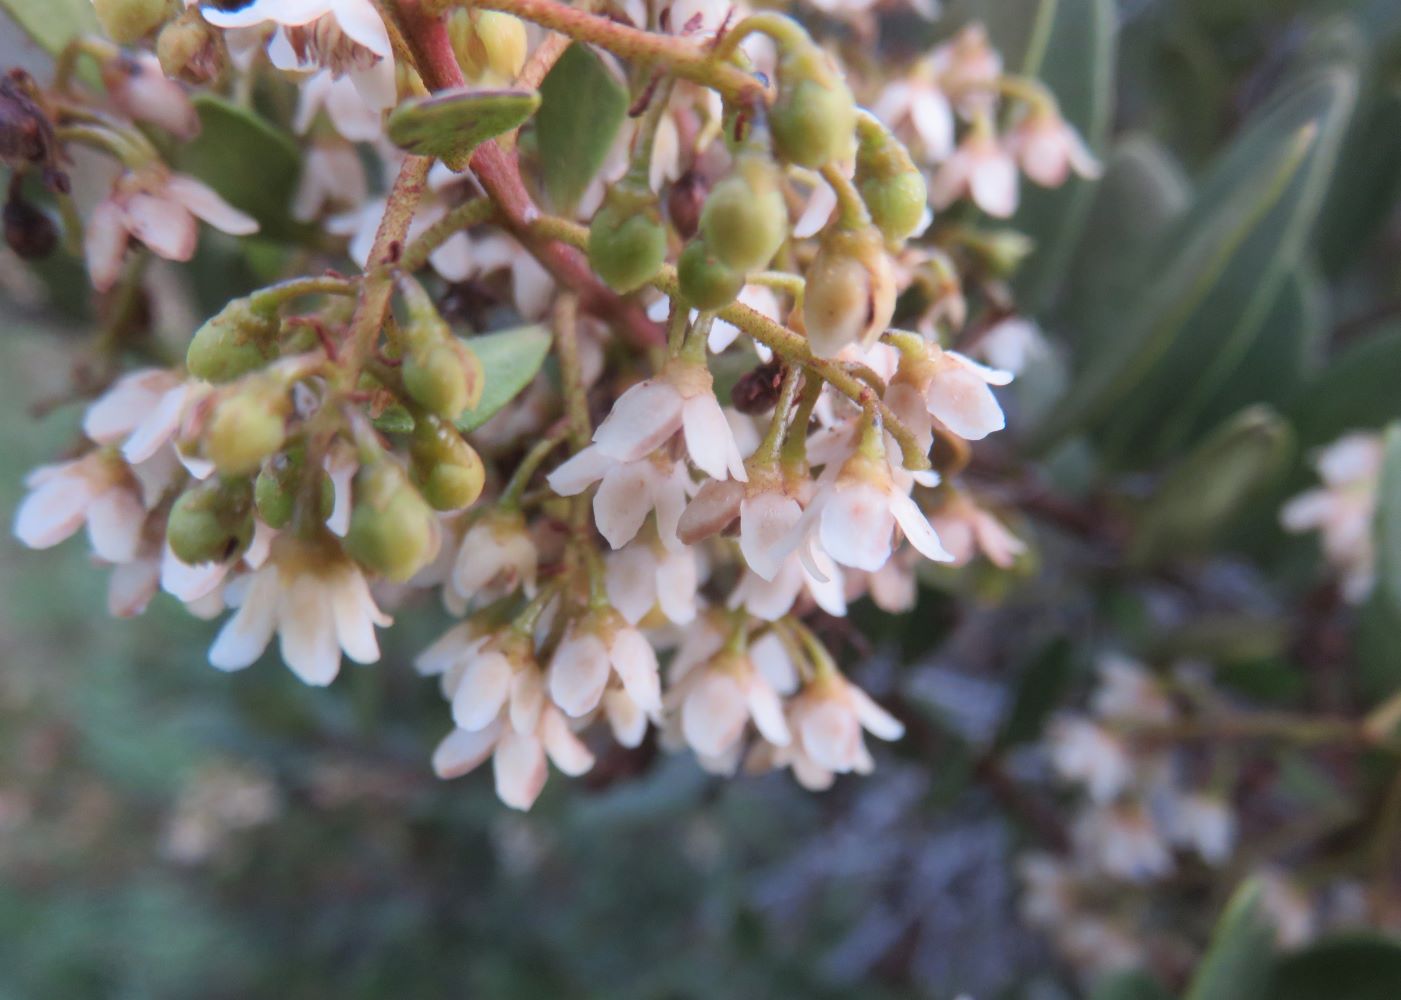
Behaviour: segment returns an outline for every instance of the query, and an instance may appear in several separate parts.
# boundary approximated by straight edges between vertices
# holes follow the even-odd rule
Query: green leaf
[[[1216,430],[1163,477],[1153,495],[1140,510],[1129,559],[1139,565],[1153,564],[1159,560],[1201,550],[1227,529],[1251,499],[1266,491],[1285,470],[1294,452],[1292,431],[1284,420],[1272,409],[1263,406],[1246,409]]]
[[[1171,995],[1153,978],[1144,971],[1128,971],[1108,974],[1099,981],[1090,995],[1089,1000],[1171,1000]]]
[[[474,149],[483,142],[516,128],[530,118],[540,106],[541,96],[536,91],[522,90],[483,91],[461,88],[403,102],[390,114],[386,125],[387,135],[394,144],[412,154],[435,157],[454,165],[463,165]]]
[[[1074,677],[1076,662],[1075,647],[1068,639],[1060,638],[1049,643],[1023,673],[1018,682],[1013,702],[997,739],[997,745],[1003,748],[1036,740],[1041,734],[1048,716],[1061,703]]]
[[[628,103],[627,92],[594,52],[581,43],[573,43],[541,82],[540,92],[542,100],[536,120],[538,150],[545,188],[554,209],[559,212],[569,214],[604,162],[626,113]]]
[[[1278,201],[1262,217],[1216,275],[1199,305],[1187,316],[1152,373],[1135,392],[1132,405],[1117,411],[1111,439],[1118,447],[1112,451],[1140,462],[1171,454],[1209,429],[1207,418],[1215,398],[1226,390],[1259,338],[1270,341],[1266,354],[1278,349],[1278,330],[1267,326],[1282,286],[1302,260],[1356,95],[1357,77],[1355,69],[1332,68],[1311,75],[1281,96],[1230,145],[1204,177],[1186,225],[1201,224],[1261,180],[1261,172],[1294,149],[1300,135],[1311,136]]]
[[[1083,368],[1085,360],[1097,357],[1103,347],[1117,339],[1123,314],[1133,307],[1146,280],[1143,271],[1171,225],[1183,216],[1192,198],[1191,186],[1177,161],[1156,139],[1142,134],[1126,136],[1117,143],[1105,163],[1104,174],[1094,190],[1083,233],[1074,252],[1063,298],[1051,324],[1073,339],[1077,368]]]
[[[1112,112],[1117,20],[1114,0],[1046,0],[1038,17],[1047,20],[1049,26],[1032,37],[1036,47],[1028,49],[1022,64],[1023,75],[1041,80],[1057,98],[1063,117],[1079,132],[1092,152],[1102,153]],[[1013,225],[1033,239],[1035,249],[1017,275],[1015,285],[1020,306],[1030,312],[1039,312],[1063,283],[1070,255],[1082,231],[1094,196],[1095,183],[1074,177],[1057,189],[1045,189],[1025,182]]]
[[[1387,428],[1384,437],[1384,456],[1377,502],[1375,529],[1375,541],[1377,564],[1377,586],[1380,597],[1389,606],[1394,617],[1401,617],[1401,422],[1394,422]]]
[[[1233,895],[1214,931],[1210,945],[1187,990],[1183,1000],[1265,1000],[1272,995],[1266,992],[1272,968],[1275,930],[1263,912],[1260,884],[1252,880],[1239,887]]]
[[[236,207],[258,220],[263,235],[281,239],[296,235],[301,228],[290,219],[289,210],[301,168],[299,151],[292,138],[251,110],[213,94],[199,93],[192,98],[201,122],[201,134],[180,149],[175,167],[200,179]]]
[[[1193,218],[1174,228],[1181,230],[1171,242],[1173,251],[1160,267],[1149,269],[1154,278],[1142,291],[1142,299],[1134,309],[1116,317],[1118,330],[1099,339],[1103,345],[1071,387],[1064,402],[1032,436],[1029,443],[1034,451],[1046,451],[1070,434],[1112,416],[1119,420],[1123,404],[1167,353],[1187,320],[1212,290],[1222,271],[1283,195],[1314,139],[1314,129],[1304,128],[1292,135],[1287,145],[1261,167],[1264,172],[1209,214],[1195,213]]]
[[[465,340],[482,364],[484,374],[483,393],[477,406],[463,414],[456,424],[464,433],[478,428],[508,403],[530,383],[540,368],[550,348],[551,336],[546,327],[535,325],[501,331],[469,338]]]
[[[56,55],[71,41],[82,35],[96,33],[99,29],[91,0],[0,0],[0,7],[39,45],[51,54]]]
[[[1401,325],[1391,325],[1348,347],[1309,382],[1292,411],[1304,446],[1316,446],[1333,440],[1348,430],[1379,427],[1393,419],[1401,418],[1401,392],[1397,392],[1397,372],[1401,372]]]
[[[1267,994],[1270,1000],[1394,1000],[1401,995],[1401,944],[1382,936],[1359,933],[1324,941],[1282,959],[1276,965]]]

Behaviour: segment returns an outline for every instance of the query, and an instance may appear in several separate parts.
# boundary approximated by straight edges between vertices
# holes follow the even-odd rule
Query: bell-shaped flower
[[[813,680],[791,701],[788,718],[796,740],[810,764],[833,773],[869,773],[873,763],[863,737],[863,731],[887,741],[897,740],[904,735],[904,725],[869,697],[863,690],[838,674],[832,673]]]
[[[1325,558],[1341,573],[1343,594],[1348,601],[1358,603],[1367,597],[1374,585],[1376,553],[1372,526],[1375,516],[1383,456],[1382,440],[1378,434],[1353,433],[1340,439],[1320,452],[1313,462],[1324,485],[1298,494],[1285,504],[1279,515],[1283,526],[1291,532],[1319,531]]]
[[[943,162],[934,174],[929,186],[930,200],[937,210],[944,210],[963,197],[971,197],[975,204],[990,216],[1001,219],[1009,218],[1016,210],[1018,203],[1018,179],[1016,162],[1007,150],[988,129],[974,128],[948,159]]]
[[[791,738],[780,697],[773,685],[758,669],[751,658],[744,654],[723,652],[686,672],[667,693],[667,706],[679,712],[682,736],[701,758],[727,759],[741,748],[746,726],[752,720],[761,737],[776,745],[786,745]]]
[[[655,509],[658,535],[671,548],[679,547],[676,528],[693,483],[684,463],[672,460],[666,449],[659,449],[636,460],[624,460],[608,455],[596,444],[584,448],[550,473],[546,479],[550,487],[561,496],[576,496],[597,481],[599,486],[593,497],[593,510],[599,531],[614,549],[619,549],[634,539],[649,514]]]
[[[660,680],[656,655],[651,645],[639,630],[629,625],[612,609],[587,612],[570,624],[551,660],[548,678],[550,698],[566,715],[576,718],[592,713],[602,702],[612,678],[616,676],[623,692],[643,714],[656,716],[661,710]]]
[[[655,541],[638,540],[607,557],[605,573],[606,592],[613,607],[631,624],[639,624],[656,607],[668,620],[680,626],[695,620],[698,604],[699,569],[696,549],[688,547],[673,549]]]
[[[539,552],[519,511],[496,509],[482,515],[471,524],[457,550],[449,580],[456,597],[465,603],[490,601],[522,589],[527,597],[534,596]]]
[[[1006,138],[1007,149],[1030,179],[1045,187],[1058,187],[1065,183],[1072,172],[1086,179],[1097,178],[1101,172],[1100,165],[1074,128],[1055,109],[1035,108],[1013,127]]]
[[[1006,385],[1013,379],[1011,373],[982,365],[957,352],[930,345],[924,358],[906,354],[901,359],[897,380],[913,387],[921,394],[928,413],[956,435],[967,440],[979,440],[1005,427],[1005,415],[990,387]]]
[[[13,533],[26,546],[36,549],[52,548],[86,526],[91,548],[99,559],[116,565],[131,561],[137,555],[147,514],[140,487],[128,468],[112,451],[102,448],[73,461],[36,468],[26,477],[25,484],[29,492],[17,509]]]
[[[564,715],[552,705],[542,702],[530,728],[522,731],[506,713],[479,730],[455,729],[442,740],[434,752],[432,762],[435,773],[443,779],[455,778],[470,772],[491,756],[497,795],[506,806],[523,811],[529,810],[539,796],[547,779],[549,761],[566,775],[577,776],[591,770],[595,757],[570,729]]]
[[[964,566],[980,553],[998,568],[1007,569],[1026,551],[1026,544],[1006,528],[1002,522],[962,492],[948,491],[942,504],[930,515],[930,521],[945,547],[953,557],[952,563],[956,566]]]

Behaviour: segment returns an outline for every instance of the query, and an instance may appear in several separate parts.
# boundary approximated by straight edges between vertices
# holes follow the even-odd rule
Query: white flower
[[[353,80],[327,70],[316,73],[302,82],[299,89],[297,110],[293,122],[293,128],[300,136],[310,131],[319,112],[324,111],[336,132],[349,142],[375,142],[381,138],[383,127],[380,109],[367,103],[361,96]]]
[[[1175,713],[1171,700],[1158,680],[1140,664],[1121,656],[1105,655],[1098,664],[1100,683],[1092,698],[1092,707],[1096,715],[1109,721],[1145,724],[1162,724],[1170,721]]]
[[[930,516],[930,520],[945,547],[953,556],[953,566],[966,565],[979,551],[995,566],[1005,569],[1011,567],[1026,550],[1025,544],[1008,530],[996,517],[976,504],[963,492],[949,492],[942,504]]]
[[[197,239],[197,218],[231,235],[249,235],[259,230],[256,221],[229,205],[214,190],[192,177],[151,165],[136,172],[126,172],[117,181],[111,193],[93,209],[84,233],[84,253],[93,287],[100,292],[108,291],[116,282],[127,245],[135,237],[160,258],[185,262],[193,256]]]
[[[1100,165],[1073,127],[1053,110],[1036,109],[1014,126],[1006,138],[1007,149],[1030,179],[1045,187],[1057,187],[1065,183],[1072,171],[1082,177],[1092,179],[1100,176]]]
[[[481,273],[491,273],[498,270],[509,270],[514,304],[524,318],[537,319],[544,315],[553,299],[554,281],[550,274],[528,250],[512,237],[502,232],[493,231],[473,243],[473,260]]]
[[[639,624],[656,606],[673,624],[684,625],[694,620],[697,612],[698,565],[694,548],[671,549],[661,544],[637,541],[608,556],[605,574],[606,591],[610,602],[630,624]]]
[[[988,365],[1017,376],[1025,372],[1032,362],[1047,355],[1050,349],[1040,328],[1035,322],[1020,316],[1012,316],[998,322],[979,337],[971,350]]]
[[[104,62],[102,72],[104,86],[116,107],[130,119],[156,125],[181,140],[190,140],[200,132],[200,120],[184,88],[164,75],[158,59],[151,53],[124,53],[121,57]]]
[[[657,376],[630,387],[615,402],[611,412],[594,433],[593,441],[603,455],[628,463],[643,458],[681,431],[692,463],[715,480],[730,477],[742,481],[747,480],[743,459],[728,421],[713,392],[711,373],[701,365],[673,361]]]
[[[905,79],[898,79],[886,85],[875,102],[873,113],[892,129],[900,130],[907,122],[919,141],[924,160],[930,162],[944,161],[954,150],[955,124],[952,105],[929,64],[921,64]]]
[[[357,663],[373,663],[380,657],[374,626],[387,627],[393,620],[378,609],[361,570],[330,545],[306,542],[284,533],[278,537],[265,564],[225,590],[229,603],[239,609],[220,631],[209,653],[210,664],[225,671],[246,668],[259,658],[275,633],[279,635],[281,656],[289,668],[308,685],[328,685],[338,674],[342,652]]]
[[[927,412],[958,436],[968,440],[979,440],[1005,427],[1005,416],[990,386],[1008,384],[1014,376],[1009,372],[986,367],[959,353],[930,345],[927,359],[902,358],[900,378],[916,388],[922,395]]]
[[[715,760],[729,759],[740,749],[746,725],[751,719],[762,737],[776,746],[786,746],[792,739],[780,698],[772,683],[759,671],[750,657],[742,654],[722,653],[689,670],[675,682],[667,694],[667,707],[679,710],[682,736],[701,758]]]
[[[25,484],[29,491],[16,513],[13,532],[24,545],[36,549],[52,548],[86,526],[93,552],[103,561],[120,565],[136,558],[147,513],[139,488],[125,464],[109,451],[99,450],[71,462],[39,467],[26,476]]]
[[[811,682],[791,703],[788,718],[796,738],[793,743],[800,748],[811,766],[837,774],[870,772],[874,765],[863,737],[863,730],[883,740],[892,741],[903,737],[905,727],[892,715],[873,701],[863,690],[839,675],[832,674]]]
[[[584,774],[593,766],[594,757],[571,731],[565,718],[554,705],[542,704],[533,726],[522,732],[510,719],[499,717],[481,730],[456,729],[440,742],[433,755],[433,769],[440,778],[449,779],[468,773],[491,756],[497,795],[506,806],[523,811],[529,810],[539,795],[548,776],[547,759],[568,776]]]
[[[349,209],[358,208],[364,201],[368,192],[368,183],[360,156],[352,146],[339,143],[314,143],[307,153],[298,186],[291,208],[293,219],[305,222],[316,219],[332,208]]]
[[[826,472],[810,504],[788,535],[783,545],[811,562],[810,547],[815,540],[832,559],[843,566],[870,571],[881,569],[892,553],[892,536],[897,524],[914,547],[931,560],[945,562],[952,560],[923,511],[908,494],[909,486],[899,486],[885,461],[876,461],[858,452],[846,461],[834,476]],[[808,568],[821,575],[813,562]]]
[[[1123,803],[1091,810],[1081,817],[1072,831],[1077,850],[1100,870],[1111,876],[1133,882],[1146,882],[1168,874],[1173,868],[1171,853],[1161,834],[1146,810],[1139,803]]]
[[[1375,548],[1372,526],[1375,514],[1383,457],[1381,438],[1376,434],[1354,433],[1345,436],[1319,452],[1314,462],[1324,486],[1299,494],[1284,505],[1280,516],[1283,527],[1292,532],[1319,531],[1325,557],[1341,573],[1343,594],[1348,601],[1358,603],[1365,599],[1373,588],[1375,577]]]
[[[609,456],[596,444],[584,448],[546,476],[551,489],[562,496],[576,496],[597,481],[600,485],[593,498],[593,508],[598,529],[613,549],[620,549],[635,537],[649,514],[655,509],[658,535],[669,548],[678,548],[677,527],[692,483],[684,462],[674,462],[662,449],[633,461],[625,461]]]
[[[1229,857],[1234,845],[1236,830],[1235,817],[1230,805],[1219,797],[1198,793],[1175,796],[1169,807],[1169,834],[1174,844],[1193,849],[1208,864],[1219,865]]]
[[[493,510],[476,519],[463,537],[452,567],[450,583],[457,596],[464,601],[488,601],[510,594],[520,586],[528,597],[534,596],[538,561],[537,549],[519,512]]]
[[[270,21],[279,27],[268,46],[269,60],[280,70],[299,70],[315,65],[350,77],[363,100],[374,109],[391,108],[396,102],[395,62],[388,32],[372,0],[255,0],[234,11],[206,5],[200,11],[209,23],[222,28],[246,28]]]
[[[929,192],[931,203],[939,210],[947,208],[963,197],[970,196],[976,205],[989,215],[998,218],[1008,218],[1015,212],[1018,202],[1018,184],[1016,164],[1011,155],[997,140],[995,136],[980,128],[974,128],[935,173],[930,183]]]
[[[566,715],[577,718],[593,712],[602,702],[611,678],[616,675],[626,696],[635,706],[638,713],[657,716],[661,708],[660,681],[656,654],[640,631],[624,623],[616,613],[611,611],[583,616],[571,624],[551,660],[548,680],[551,699]]]
[[[1082,784],[1092,800],[1102,803],[1112,801],[1133,779],[1133,764],[1123,743],[1102,727],[1086,719],[1075,717],[1066,717],[1053,721],[1048,734],[1049,753],[1052,765],[1061,779]]]

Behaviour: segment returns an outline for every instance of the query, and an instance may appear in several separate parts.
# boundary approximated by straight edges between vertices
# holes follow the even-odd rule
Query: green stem
[[[433,253],[455,234],[491,219],[495,213],[495,207],[489,198],[478,198],[451,209],[441,218],[426,229],[405,248],[398,261],[393,267],[403,273],[410,274],[424,267]]]
[[[555,347],[559,361],[569,439],[573,449],[578,452],[589,445],[592,430],[578,346],[577,297],[570,293],[565,293],[558,299],[554,311]]]
[[[798,22],[787,16],[771,12],[760,12],[746,18],[726,34],[716,47],[714,54],[717,59],[728,60],[734,56],[741,42],[751,34],[759,33],[767,35],[783,50],[789,50],[806,45],[814,44],[811,38]]]
[[[521,460],[501,494],[496,505],[500,509],[516,509],[525,490],[535,473],[554,449],[569,436],[569,427],[567,423],[560,423],[546,437],[536,442]]]
[[[823,166],[820,171],[823,178],[832,188],[836,194],[840,211],[838,223],[841,228],[849,230],[858,230],[867,228],[871,223],[870,215],[861,196],[852,182],[837,165],[830,163]]]
[[[822,383],[816,378],[805,382],[792,418],[788,425],[790,432],[786,437],[780,454],[782,463],[786,469],[805,473],[807,465],[806,453],[807,431],[813,412],[821,394]]]
[[[303,277],[288,280],[257,290],[248,296],[249,307],[258,312],[272,312],[293,299],[308,295],[322,294],[347,296],[356,294],[358,284],[356,280],[328,275]]]
[[[787,425],[787,420],[797,394],[803,383],[802,370],[795,366],[789,366],[785,372],[771,422],[764,439],[754,453],[753,460],[756,465],[765,466],[773,464],[777,461]]]

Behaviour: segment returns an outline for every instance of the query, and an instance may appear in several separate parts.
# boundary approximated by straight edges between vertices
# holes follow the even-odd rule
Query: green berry
[[[346,540],[346,550],[360,563],[394,581],[405,581],[430,561],[436,549],[437,535],[436,515],[396,465],[386,458],[361,468],[356,477],[354,487],[354,507]]]
[[[733,170],[712,189],[701,213],[701,231],[706,243],[720,262],[742,273],[761,269],[769,263],[787,237],[788,229],[788,214],[779,186],[778,168],[771,160],[760,154],[746,151],[737,157]]]
[[[217,383],[227,382],[262,367],[277,354],[275,341],[280,325],[277,315],[253,310],[247,299],[234,299],[198,329],[187,350],[186,365],[190,373],[198,378]]]
[[[405,359],[402,371],[405,387],[413,400],[431,412],[453,421],[480,398],[482,379],[481,364],[468,349],[454,339],[436,344],[423,351],[411,350]]]
[[[169,9],[166,0],[94,0],[94,8],[99,23],[104,33],[119,44],[128,45],[141,40],[165,21]]]
[[[193,565],[209,562],[222,562],[231,558],[251,541],[253,529],[251,492],[247,480],[223,481],[213,479],[191,486],[176,500],[167,521],[167,540],[173,552],[181,561]]]
[[[250,475],[257,471],[264,459],[281,448],[285,439],[285,425],[287,402],[285,395],[259,387],[231,396],[218,405],[203,437],[205,455],[224,476]]]
[[[847,345],[858,342],[867,347],[887,328],[894,312],[896,290],[893,270],[876,229],[868,227],[860,230],[833,229],[828,232],[807,272],[802,315],[811,349],[818,357],[832,357]]]
[[[898,243],[909,237],[918,227],[923,218],[927,201],[927,189],[924,177],[917,169],[886,180],[868,179],[861,183],[859,189],[873,222],[887,240]]]
[[[678,260],[678,275],[681,294],[689,304],[699,309],[709,311],[718,309],[734,301],[744,284],[744,274],[720,262],[702,240],[694,240],[684,248]]]
[[[783,56],[779,65],[779,93],[769,115],[776,153],[789,162],[816,169],[832,161],[846,158],[850,153],[855,122],[855,102],[848,86],[825,54],[815,46],[808,45],[794,50]]]
[[[648,191],[646,200],[612,196],[595,214],[589,227],[588,254],[590,265],[609,287],[620,293],[627,293],[641,287],[658,272],[664,262],[667,248],[665,231],[660,221],[655,201]]]
[[[454,427],[432,417],[425,417],[416,425],[410,447],[412,476],[430,505],[440,511],[460,510],[475,502],[481,494],[485,483],[485,468],[479,455]]]

